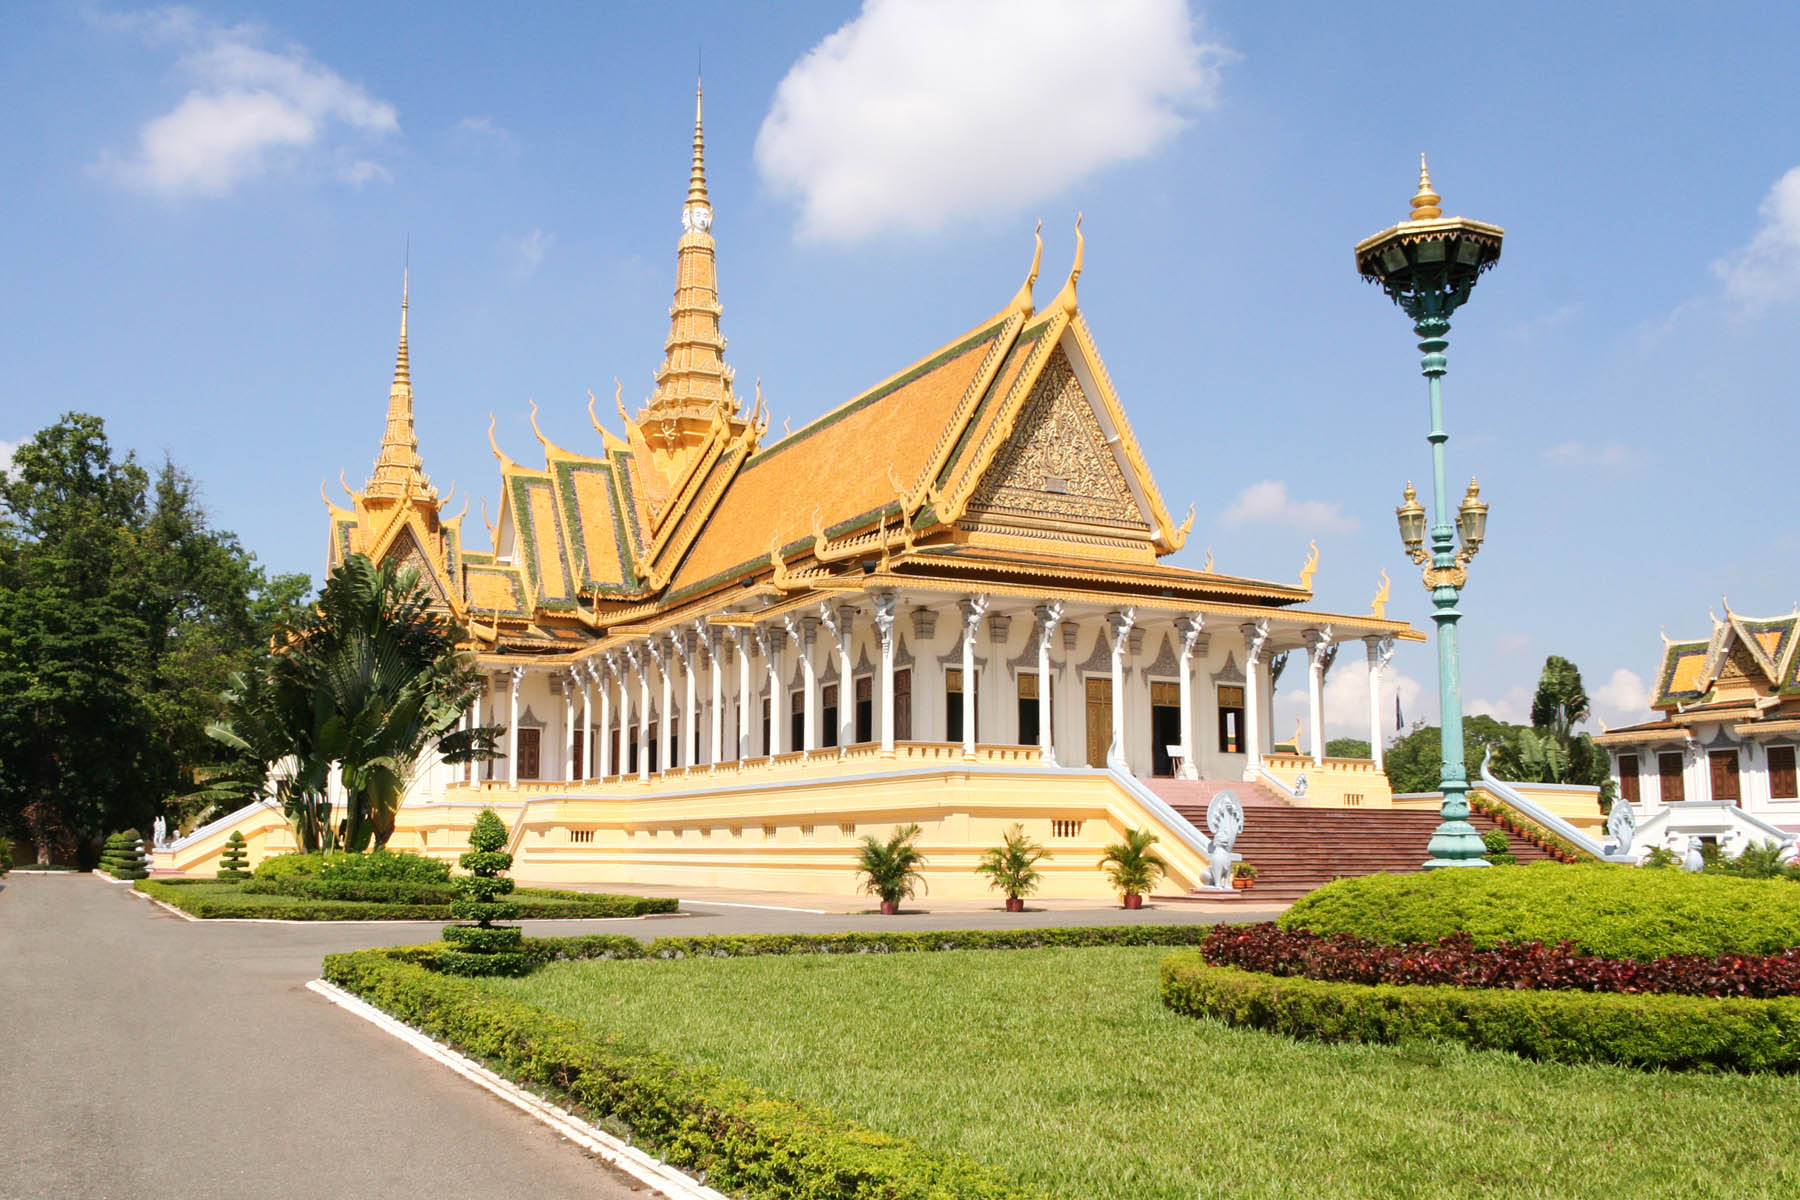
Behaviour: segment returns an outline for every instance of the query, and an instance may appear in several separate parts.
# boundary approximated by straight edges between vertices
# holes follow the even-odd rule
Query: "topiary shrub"
[[[508,975],[525,973],[531,964],[522,950],[522,930],[515,926],[497,927],[492,922],[519,917],[519,904],[503,899],[514,890],[515,881],[500,874],[511,867],[512,856],[502,850],[507,840],[507,829],[492,809],[483,809],[471,830],[469,851],[460,856],[459,864],[471,874],[456,879],[457,898],[451,904],[451,916],[462,921],[476,921],[475,925],[445,925],[442,938],[450,947],[438,955],[447,970],[464,975]]]
[[[1383,943],[1433,942],[1464,930],[1481,949],[1503,941],[1569,942],[1581,951],[1605,957],[1648,960],[1671,954],[1766,954],[1800,945],[1800,889],[1782,879],[1750,879],[1672,871],[1643,871],[1619,865],[1541,863],[1476,870],[1450,870],[1404,875],[1381,874],[1335,881],[1297,901],[1278,921],[1282,929],[1304,929],[1323,934],[1345,933]]]
[[[111,835],[106,839],[97,869],[119,880],[132,880],[148,878],[148,862],[141,837],[136,830],[127,830]]]
[[[248,869],[248,858],[246,845],[241,832],[234,830],[228,838],[221,856],[221,864],[216,876],[219,880],[241,880],[251,878],[251,873]]]

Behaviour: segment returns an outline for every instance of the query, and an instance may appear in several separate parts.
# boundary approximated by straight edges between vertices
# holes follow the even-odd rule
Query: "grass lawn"
[[[1158,998],[1159,947],[1063,949],[558,963],[525,978],[482,982],[621,1038],[835,1110],[871,1128],[990,1163],[1069,1200],[1192,1200],[1196,1197],[1735,1197],[1800,1195],[1800,1081],[1791,1077],[1653,1074],[1608,1067],[1547,1066],[1450,1044],[1420,1043],[1398,1048],[1302,1043],[1173,1014]]]
[[[312,898],[290,895],[245,893],[238,884],[227,881],[149,881],[154,886],[138,889],[202,918],[255,918],[307,920],[390,919],[451,920],[448,904],[391,904]],[[674,902],[669,900],[521,888],[508,897],[520,905],[522,919],[599,918],[633,915],[641,912],[674,910]]]

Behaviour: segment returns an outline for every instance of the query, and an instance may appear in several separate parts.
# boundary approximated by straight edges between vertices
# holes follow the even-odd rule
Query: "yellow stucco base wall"
[[[1306,792],[1290,801],[1301,807],[1346,808],[1389,808],[1395,805],[1390,783],[1384,771],[1369,760],[1329,758],[1316,765],[1308,755],[1290,754],[1270,754],[1263,757],[1263,767],[1291,790],[1296,789],[1301,776],[1306,779]]]
[[[1105,772],[1013,768],[985,773],[970,765],[912,765],[889,771],[867,771],[868,764],[782,763],[776,772],[671,773],[669,777],[566,785],[451,787],[443,801],[402,808],[389,846],[451,861],[467,847],[468,830],[482,807],[493,807],[510,827],[514,877],[527,885],[641,884],[854,894],[856,853],[864,834],[886,838],[898,824],[920,824],[927,897],[970,898],[993,894],[974,866],[1015,821],[1051,851],[1039,896],[1096,899],[1114,895],[1097,861],[1130,828],[1151,828],[1171,869],[1159,893],[1183,892],[1199,886],[1206,859]],[[156,854],[157,871],[204,877],[215,873],[228,827],[180,850]],[[252,845],[251,862],[295,848],[278,811],[265,808],[239,824]]]

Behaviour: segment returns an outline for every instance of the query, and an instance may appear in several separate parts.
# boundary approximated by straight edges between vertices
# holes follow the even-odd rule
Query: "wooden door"
[[[1087,765],[1104,768],[1112,734],[1112,698],[1110,677],[1091,677],[1086,680],[1086,723]]]
[[[1735,750],[1710,752],[1709,757],[1711,799],[1716,802],[1740,803],[1738,754]]]
[[[912,739],[911,687],[912,673],[909,669],[897,669],[894,673],[894,736],[897,741],[906,741]]]
[[[540,758],[541,730],[535,727],[529,728],[522,727],[517,731],[518,775],[519,780],[535,780],[540,778]]]
[[[1683,774],[1683,755],[1679,753],[1664,753],[1658,755],[1658,770],[1661,793],[1661,802],[1665,804],[1679,803],[1685,801],[1685,790]]]

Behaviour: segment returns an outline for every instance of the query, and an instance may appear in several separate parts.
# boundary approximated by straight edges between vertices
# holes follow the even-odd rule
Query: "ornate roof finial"
[[[409,275],[409,263],[403,270],[403,290],[401,310],[401,319],[394,384],[410,383],[408,336]]]
[[[1033,311],[1034,301],[1033,294],[1039,271],[1043,249],[1043,240],[1041,234],[1043,221],[1040,217],[1034,232],[1035,245],[1034,254],[1028,274],[1009,307],[1028,313]]]
[[[1075,222],[1076,248],[1070,273],[1055,303],[1059,307],[1071,315],[1077,310],[1077,296],[1076,285],[1083,270],[1085,246],[1085,239],[1081,231],[1082,215],[1079,211]]]
[[[1409,220],[1416,221],[1434,220],[1440,217],[1442,212],[1440,205],[1441,197],[1433,190],[1424,153],[1421,152],[1421,163],[1419,189],[1411,201],[1412,206]]]
[[[702,114],[702,85],[697,76],[696,89],[696,106],[695,125],[688,205],[709,205],[704,166],[704,144]]]

